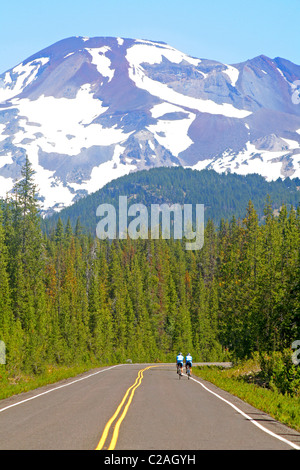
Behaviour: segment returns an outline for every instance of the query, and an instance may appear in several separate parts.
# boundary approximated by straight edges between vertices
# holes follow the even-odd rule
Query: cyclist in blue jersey
[[[181,370],[181,375],[183,372],[183,365],[184,357],[180,351],[176,358],[176,363],[177,367],[179,366]]]
[[[190,370],[191,373],[192,371],[192,357],[189,352],[186,356],[185,361],[185,365],[186,369],[189,364]]]

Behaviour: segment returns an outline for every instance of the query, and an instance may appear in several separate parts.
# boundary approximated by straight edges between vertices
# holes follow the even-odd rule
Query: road
[[[151,365],[147,364],[125,364],[91,371],[80,376],[0,401],[0,450],[21,450],[95,450],[170,450],[252,450],[283,450],[300,449],[300,434],[275,421],[270,417],[233,396],[196,377],[189,380],[184,375],[179,381],[174,364]]]

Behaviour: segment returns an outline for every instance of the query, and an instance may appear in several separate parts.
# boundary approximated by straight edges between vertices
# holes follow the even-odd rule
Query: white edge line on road
[[[252,423],[265,432],[274,437],[282,441],[297,450],[300,450],[300,447],[292,442],[274,433],[266,428],[260,424],[229,401],[225,399],[205,386],[204,384],[197,380],[192,377],[189,377],[194,381],[199,384],[206,390],[210,393],[214,395],[229,405],[242,415]]]
[[[117,364],[119,365],[112,366],[93,373],[70,382],[56,387],[28,398],[12,404],[0,409],[0,413],[8,409],[19,405],[32,400],[41,396],[45,395],[54,391],[68,386],[86,379],[96,375],[114,368],[117,367],[124,365],[125,364]]]

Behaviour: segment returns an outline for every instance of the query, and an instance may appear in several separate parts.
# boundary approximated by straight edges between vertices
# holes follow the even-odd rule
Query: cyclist
[[[190,372],[192,372],[192,357],[189,352],[186,356],[185,361],[185,365],[186,369],[187,369],[188,364],[190,368]]]
[[[183,365],[184,357],[180,351],[176,358],[176,362],[177,368],[180,367],[181,371],[181,375],[183,372]]]

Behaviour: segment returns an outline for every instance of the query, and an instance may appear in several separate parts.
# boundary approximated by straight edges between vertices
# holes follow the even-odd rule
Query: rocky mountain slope
[[[164,43],[145,40],[97,37],[93,38],[73,37],[61,41],[37,53],[10,70],[0,75],[0,197],[4,197],[20,174],[20,170],[27,154],[34,168],[44,211],[53,212],[70,205],[84,195],[95,192],[109,181],[133,171],[164,166],[180,166],[197,169],[213,169],[219,172],[231,172],[241,174],[257,173],[269,180],[300,177],[300,106],[298,93],[300,74],[300,66],[281,58],[271,59],[263,55],[242,63],[229,65],[206,59],[193,58]]]

